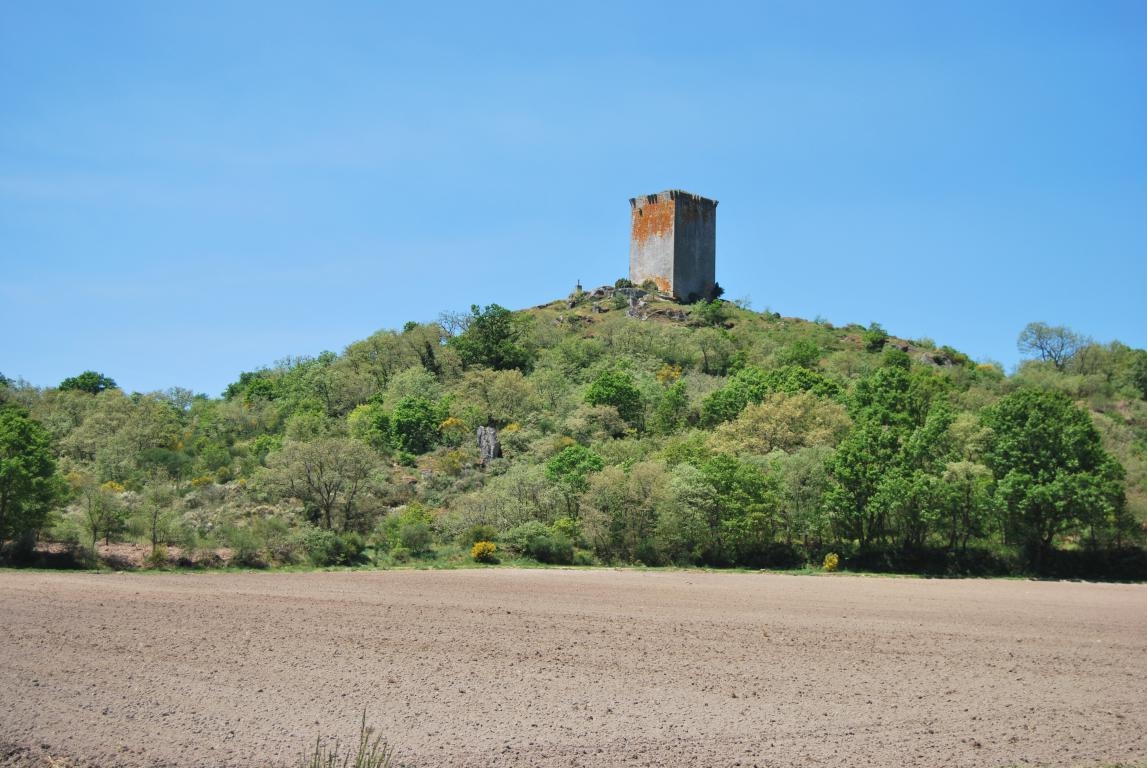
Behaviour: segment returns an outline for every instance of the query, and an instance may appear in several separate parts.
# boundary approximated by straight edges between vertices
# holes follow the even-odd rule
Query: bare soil
[[[399,763],[414,766],[999,766],[1023,763],[1065,766],[1147,760],[1147,586],[986,580],[934,580],[687,572],[491,570],[306,573],[89,574],[1,571],[0,581],[0,765],[139,766],[226,766],[291,765],[318,734],[352,738],[362,713],[398,747]]]

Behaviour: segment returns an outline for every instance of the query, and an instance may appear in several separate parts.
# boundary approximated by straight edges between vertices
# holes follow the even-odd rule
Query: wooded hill
[[[178,389],[149,394],[125,394],[105,375],[88,371],[49,389],[5,381],[0,387],[0,533],[11,559],[35,560],[35,539],[65,542],[78,562],[91,557],[99,540],[145,543],[154,562],[209,563],[224,551],[239,565],[445,563],[523,559],[552,563],[801,567],[837,553],[844,568],[929,572],[1147,578],[1144,538],[1147,504],[1147,351],[1084,339],[1067,329],[1032,323],[1019,340],[1032,357],[1014,376],[927,339],[899,339],[880,328],[786,318],[719,300],[684,306],[621,282],[516,313],[494,305],[377,333],[336,353],[294,358],[243,374],[217,399]],[[474,435],[481,425],[494,428],[503,456],[483,461]]]

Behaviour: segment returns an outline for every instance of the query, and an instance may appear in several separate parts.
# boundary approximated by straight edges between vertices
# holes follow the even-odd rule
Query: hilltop
[[[241,374],[217,400],[178,389],[149,395],[122,393],[107,376],[89,371],[52,388],[6,385],[7,414],[38,429],[58,487],[26,529],[67,547],[78,561],[119,539],[145,548],[152,563],[203,563],[221,556],[245,565],[494,561],[507,558],[563,563],[626,563],[765,567],[821,566],[830,553],[847,567],[958,573],[1038,572],[1144,578],[1143,522],[1147,514],[1147,353],[1113,342],[1101,345],[1037,323],[1036,356],[1013,375],[928,339],[902,339],[877,324],[844,326],[786,317],[718,299],[687,305],[622,281],[516,312],[494,305],[374,334],[335,353],[297,358]],[[21,531],[2,531],[15,557]],[[475,436],[487,427],[484,454]]]

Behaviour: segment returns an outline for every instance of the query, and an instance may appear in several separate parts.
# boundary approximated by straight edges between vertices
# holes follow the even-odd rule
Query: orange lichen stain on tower
[[[662,236],[672,230],[675,210],[675,200],[659,200],[640,207],[634,207],[632,213],[632,238],[634,242],[643,242],[654,236]]]
[[[670,282],[667,278],[659,276],[655,276],[651,279],[657,284],[658,291],[665,293],[671,292],[671,287]]]

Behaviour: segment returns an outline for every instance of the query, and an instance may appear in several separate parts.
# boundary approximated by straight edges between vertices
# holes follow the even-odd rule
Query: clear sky
[[[753,308],[841,323],[878,321],[898,337],[926,337],[1012,368],[1017,334],[1029,320],[1063,324],[1097,339],[1147,347],[1147,6],[1142,2],[703,2],[454,3],[226,1],[189,3],[47,1],[0,3],[0,373],[46,387],[88,368],[103,372],[131,391],[181,386],[216,396],[241,373],[290,355],[337,351],[379,329],[491,302],[515,309],[566,296],[579,279],[588,288],[627,275],[630,196],[680,187],[718,200],[717,277],[729,298],[751,297]]]

